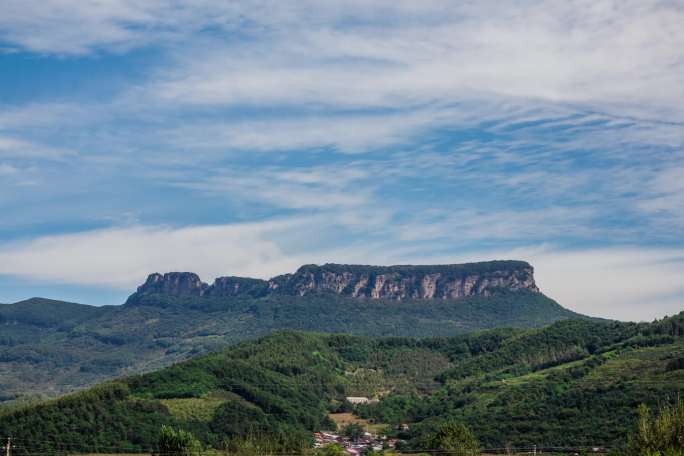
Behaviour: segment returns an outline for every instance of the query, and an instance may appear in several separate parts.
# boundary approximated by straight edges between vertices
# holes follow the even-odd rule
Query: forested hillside
[[[427,399],[413,394],[390,395],[374,406],[361,407],[360,415],[391,423],[406,422],[418,423],[404,437],[416,443],[439,422],[450,419],[467,422],[485,446],[520,445],[614,446],[620,444],[632,427],[638,405],[642,403],[653,405],[676,398],[684,389],[684,313],[652,324],[592,323],[576,321],[561,322],[543,330],[520,333],[505,341],[499,349],[461,361],[437,376],[444,386]]]
[[[284,329],[352,334],[370,336],[448,336],[497,327],[535,328],[568,318],[586,318],[564,308],[538,291],[533,279],[531,266],[522,262],[489,262],[465,265],[380,267],[335,265],[301,267],[297,273],[274,278],[271,282],[255,279],[230,277],[218,278],[211,287],[191,273],[152,274],[124,306],[97,307],[36,298],[11,305],[0,305],[0,403],[31,400],[31,395],[51,397],[118,376],[151,371],[194,356],[214,351],[241,341]]]
[[[0,417],[0,435],[16,436],[19,453],[54,451],[106,452],[154,449],[160,424],[169,424],[192,431],[207,445],[220,447],[226,439],[248,435],[266,436],[289,449],[308,445],[312,431],[332,427],[326,413],[351,407],[343,398],[350,395],[382,398],[378,404],[356,406],[355,412],[383,424],[410,424],[397,435],[406,440],[405,447],[418,446],[424,436],[449,419],[467,423],[484,446],[523,445],[622,445],[634,419],[638,403],[654,404],[684,392],[684,314],[648,324],[568,320],[538,330],[500,329],[444,338],[368,338],[355,336],[293,332],[282,332],[153,372],[107,383],[95,388],[35,406],[5,412]]]

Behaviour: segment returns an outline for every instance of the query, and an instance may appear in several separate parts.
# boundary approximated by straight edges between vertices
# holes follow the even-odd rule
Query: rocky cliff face
[[[380,299],[456,299],[472,296],[488,296],[497,289],[539,291],[535,283],[532,266],[525,262],[515,261],[493,261],[489,262],[454,265],[417,266],[369,266],[328,264],[321,266],[307,264],[294,273],[275,277],[267,281],[258,279],[234,277],[220,277],[211,286],[202,282],[195,273],[183,273],[151,274],[145,282],[132,297],[151,294],[163,294],[180,297],[195,296],[227,297],[242,296],[256,297],[271,294],[280,294],[302,296],[313,294],[328,293],[357,298]]]
[[[208,287],[208,285],[202,282],[197,274],[186,272],[172,272],[163,274],[155,273],[149,275],[145,283],[136,289],[138,294],[162,294],[174,296],[202,296]]]
[[[396,266],[382,267],[328,264],[321,266],[311,265],[303,266],[294,274],[273,278],[269,283],[269,288],[274,291],[302,296],[313,293],[327,292],[351,297],[375,299],[456,299],[475,295],[486,296],[498,289],[539,291],[535,283],[532,266],[524,262],[496,261],[492,262],[456,265],[418,266]]]

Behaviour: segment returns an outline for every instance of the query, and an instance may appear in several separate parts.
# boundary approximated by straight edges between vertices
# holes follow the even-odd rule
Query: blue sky
[[[541,289],[567,307],[590,314],[623,319],[649,319],[684,310],[684,76],[684,8],[679,1],[524,1],[507,4],[491,1],[263,1],[109,0],[4,0],[0,17],[0,210],[0,303],[37,295],[95,304],[119,304],[151,271],[196,270],[207,282],[220,275],[274,276],[306,263],[345,262],[377,264],[453,262],[508,258],[533,262]]]

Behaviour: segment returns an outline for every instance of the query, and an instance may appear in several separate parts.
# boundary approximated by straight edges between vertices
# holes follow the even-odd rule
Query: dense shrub
[[[156,456],[200,456],[202,453],[202,447],[199,441],[191,433],[181,429],[175,429],[169,426],[162,425],[158,441],[158,452]]]
[[[480,452],[479,444],[473,433],[462,423],[450,422],[446,422],[439,427],[436,432],[427,436],[424,442],[424,447],[420,450],[426,450],[435,455],[440,456],[479,456]]]

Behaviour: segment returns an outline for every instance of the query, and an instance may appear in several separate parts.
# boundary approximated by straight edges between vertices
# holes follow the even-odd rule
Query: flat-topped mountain
[[[124,305],[99,307],[36,298],[11,305],[0,305],[0,402],[31,392],[54,395],[120,375],[148,371],[241,341],[284,329],[376,336],[448,336],[497,327],[532,328],[567,319],[587,318],[564,308],[540,292],[535,283],[532,266],[522,261],[491,261],[471,264],[415,266],[304,265],[295,272],[266,280],[237,277],[219,277],[210,286],[192,272],[152,273]]]
[[[260,297],[272,294],[299,296],[322,293],[328,293],[356,298],[383,299],[456,299],[474,296],[489,296],[493,291],[503,289],[514,291],[523,290],[539,292],[534,279],[532,266],[523,261],[492,261],[480,263],[418,266],[413,265],[391,266],[376,266],[332,264],[303,266],[294,273],[278,276],[268,280],[237,277],[218,277],[212,285],[205,283],[194,273],[186,272],[155,273],[150,275],[145,282],[128,301],[134,301],[141,296],[152,294],[162,294],[176,297],[203,296],[222,297],[245,296]]]

